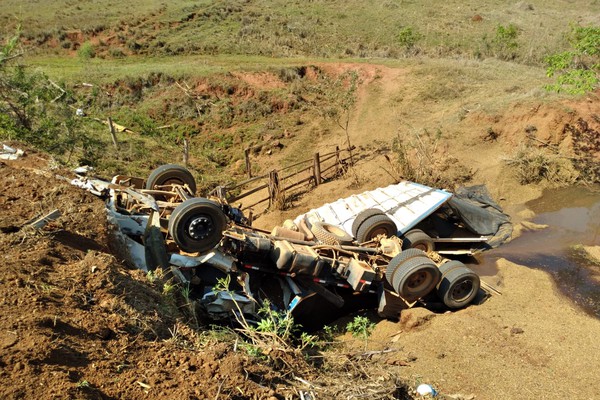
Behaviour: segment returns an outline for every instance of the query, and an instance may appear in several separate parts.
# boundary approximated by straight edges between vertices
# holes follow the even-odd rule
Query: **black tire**
[[[381,234],[385,234],[388,238],[397,234],[397,228],[394,222],[386,215],[373,215],[365,220],[357,229],[356,240],[360,243],[366,242]]]
[[[390,263],[386,272],[386,278],[394,290],[407,301],[414,301],[430,293],[436,286],[440,280],[441,274],[438,268],[431,259],[425,256],[415,256],[403,261],[399,263],[393,259]]]
[[[451,261],[442,265],[440,269],[442,273],[442,277],[437,286],[437,294],[446,306],[452,309],[457,309],[462,308],[471,303],[478,293],[480,286],[480,279],[478,275],[459,261]]]
[[[202,198],[193,198],[187,200],[176,207],[169,218],[168,231],[182,251],[193,253],[196,252],[204,252],[216,246],[222,238],[222,232],[227,228],[227,218],[220,206],[212,201]]]
[[[195,194],[197,189],[195,179],[189,170],[182,166],[174,164],[167,164],[158,167],[151,172],[146,182],[145,188],[149,190],[159,186],[170,184],[174,184],[187,185],[192,193],[190,194]]]
[[[386,214],[382,211],[374,208],[370,208],[362,211],[358,214],[352,224],[352,234],[356,237],[359,228],[365,220],[373,216],[378,215],[384,215]]]
[[[403,251],[399,254],[392,258],[386,269],[386,278],[388,283],[392,284],[392,275],[396,267],[407,260],[416,257],[427,257],[426,253],[418,249],[409,249]]]
[[[403,249],[415,248],[419,249],[425,252],[430,252],[435,250],[435,244],[432,238],[428,235],[422,231],[417,229],[413,229],[406,233],[403,238]]]
[[[352,243],[353,239],[349,234],[340,227],[335,225],[319,221],[316,221],[312,223],[310,230],[314,235],[317,240],[325,244],[333,245],[337,245],[348,244]]]

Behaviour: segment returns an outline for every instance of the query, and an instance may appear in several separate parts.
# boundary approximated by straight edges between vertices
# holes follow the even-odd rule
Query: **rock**
[[[407,329],[412,329],[424,325],[428,321],[435,317],[435,314],[431,311],[421,307],[414,308],[408,309],[401,311],[400,319],[400,323]]]
[[[542,230],[548,228],[548,225],[544,224],[537,224],[531,221],[522,221],[521,224],[525,230],[534,231]]]
[[[520,334],[524,333],[524,330],[521,328],[517,327],[513,327],[512,329],[511,327],[510,333],[513,335]]]
[[[589,259],[590,259],[594,262],[600,264],[600,246],[584,246],[582,247]]]

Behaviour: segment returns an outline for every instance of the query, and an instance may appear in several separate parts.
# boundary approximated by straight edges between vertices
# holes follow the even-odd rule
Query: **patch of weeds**
[[[86,43],[82,44],[77,53],[79,58],[82,60],[86,61],[96,56],[96,52],[94,46],[89,42],[84,42]]]
[[[567,124],[564,129],[564,133],[570,134],[573,139],[573,149],[576,157],[573,161],[574,166],[580,174],[580,179],[589,183],[596,183],[600,182],[600,164],[597,160],[596,154],[600,153],[600,132],[591,128],[587,122],[581,118],[574,124]]]
[[[579,26],[573,26],[569,38],[572,47],[571,50],[550,55],[545,60],[547,67],[546,73],[548,77],[556,77],[556,83],[544,86],[548,91],[563,92],[571,94],[582,94],[594,90],[600,82],[600,26],[583,27]]]
[[[507,25],[498,25],[493,37],[490,39],[487,34],[483,36],[484,53],[498,58],[504,60],[514,60],[517,56],[518,42],[517,40],[520,33],[517,27],[513,24]]]
[[[166,297],[171,298],[174,296],[176,287],[177,287],[177,284],[172,282],[171,279],[163,284],[162,293],[162,295]]]
[[[158,275],[156,271],[151,270],[147,272],[146,277],[149,283],[153,284],[159,279]]]
[[[420,33],[416,32],[412,27],[402,27],[398,33],[397,38],[399,45],[403,47],[407,50],[413,50],[418,41],[423,37]]]
[[[252,322],[247,319],[240,305],[235,299],[234,292],[230,290],[231,279],[228,274],[227,278],[219,279],[212,291],[229,293],[236,309],[233,314],[239,326],[236,330],[244,340],[238,346],[244,349],[250,355],[262,359],[267,359],[273,362],[277,367],[292,367],[300,360],[304,350],[317,346],[319,340],[316,336],[305,333],[298,334],[300,326],[295,323],[290,311],[277,311],[268,300],[263,300],[256,314],[257,321]],[[250,299],[258,304],[257,300]]]
[[[441,146],[442,132],[431,133],[426,130],[422,133],[415,133],[414,137],[405,139],[398,136],[392,140],[392,157],[385,155],[390,167],[386,172],[398,182],[407,180],[433,187],[447,188],[452,189],[469,181],[473,175],[472,170],[460,163],[458,159],[450,155],[445,147]]]
[[[505,159],[505,163],[513,168],[520,183],[524,185],[527,184],[534,184],[539,183],[544,180],[554,183],[572,183],[576,180],[577,175],[569,161],[561,158],[555,154],[550,153],[549,151],[524,145],[519,148],[514,155]]]
[[[371,322],[367,317],[361,316],[356,316],[353,320],[346,325],[346,330],[352,334],[352,336],[360,338],[364,340],[368,339],[372,333],[375,327],[375,323]]]
[[[79,388],[89,388],[91,387],[90,383],[86,380],[82,380],[78,382],[77,381],[76,387]]]

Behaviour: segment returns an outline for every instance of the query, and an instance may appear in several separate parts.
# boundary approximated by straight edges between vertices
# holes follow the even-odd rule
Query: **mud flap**
[[[148,222],[143,236],[143,240],[145,251],[145,258],[147,270],[151,271],[157,268],[167,269],[169,266],[169,258],[167,251],[164,237],[160,229],[160,220],[159,213],[152,210],[148,219]]]

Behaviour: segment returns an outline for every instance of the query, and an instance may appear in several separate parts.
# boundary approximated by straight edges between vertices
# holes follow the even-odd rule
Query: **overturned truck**
[[[117,235],[125,246],[130,262],[141,269],[169,268],[183,284],[189,285],[203,311],[211,318],[225,320],[242,313],[252,316],[264,301],[279,310],[290,312],[307,331],[317,329],[343,314],[358,309],[375,308],[382,317],[397,318],[401,310],[412,306],[418,302],[457,309],[467,306],[482,292],[479,276],[460,261],[447,259],[435,248],[440,244],[468,244],[468,251],[451,250],[448,254],[468,253],[489,246],[490,238],[495,246],[506,238],[510,223],[499,207],[492,205],[493,212],[482,213],[473,202],[444,191],[406,182],[340,200],[309,212],[268,232],[252,227],[251,222],[240,209],[229,205],[222,191],[216,190],[214,196],[195,197],[196,185],[191,173],[179,165],[165,165],[156,169],[145,179],[116,175],[111,182],[80,177],[72,182],[106,199],[109,218],[118,228]],[[218,282],[228,282],[228,290],[214,291]],[[448,202],[453,199],[467,203],[461,209]],[[445,238],[438,233],[443,229],[451,233]],[[484,228],[478,231],[471,228],[474,224]],[[489,237],[479,233],[490,231]]]

